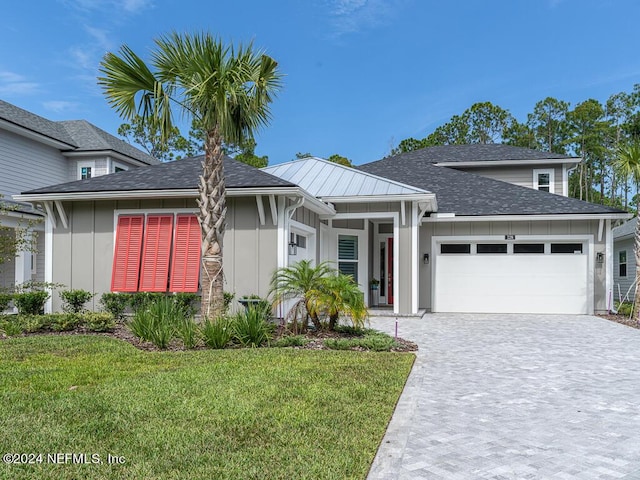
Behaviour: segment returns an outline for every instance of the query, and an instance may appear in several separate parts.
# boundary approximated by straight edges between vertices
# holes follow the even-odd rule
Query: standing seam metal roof
[[[414,194],[429,194],[429,191],[334,163],[314,156],[264,168],[263,171],[298,185],[315,197],[322,198],[393,195]]]

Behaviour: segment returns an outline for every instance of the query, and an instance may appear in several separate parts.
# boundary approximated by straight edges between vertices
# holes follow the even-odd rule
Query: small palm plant
[[[323,279],[333,271],[327,262],[323,262],[315,266],[308,260],[303,260],[288,267],[278,269],[272,277],[270,293],[273,297],[276,305],[282,304],[289,300],[296,300],[287,315],[291,319],[294,331],[297,332],[298,319],[303,316],[302,329],[305,330],[310,319],[317,330],[321,329],[321,322],[312,297],[312,292],[318,291],[322,287]]]
[[[314,310],[319,312],[323,312],[328,318],[328,326],[329,330],[334,330],[341,317],[345,317],[351,320],[354,327],[363,329],[365,321],[368,317],[368,311],[364,299],[364,295],[354,280],[352,276],[337,272],[324,278],[319,289],[311,292],[311,296]]]

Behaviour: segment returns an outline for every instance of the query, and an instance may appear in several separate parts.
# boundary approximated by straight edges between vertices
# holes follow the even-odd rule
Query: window
[[[624,250],[619,252],[619,277],[626,277],[627,275],[627,254],[626,250]]]
[[[507,244],[482,244],[478,243],[477,246],[477,254],[507,254]]]
[[[128,168],[125,164],[121,164],[116,162],[113,162],[112,165],[112,173],[115,173],[128,170]]]
[[[291,232],[290,235],[290,244],[294,244],[298,246],[300,248],[306,248],[307,243],[307,239],[305,236],[301,235]]]
[[[522,244],[514,244],[514,254],[544,254],[544,243],[524,243]]]
[[[92,177],[92,167],[81,167],[81,175],[81,179],[87,179]]]
[[[358,282],[358,237],[350,235],[338,235],[338,270],[345,275],[351,275],[356,283]]]
[[[470,254],[471,248],[471,244],[441,244],[441,254]]]
[[[583,254],[583,245],[580,243],[551,243],[551,254]]]
[[[118,218],[114,254],[111,290],[122,292],[148,291],[153,292],[196,292],[198,288],[200,257],[200,231],[197,219],[194,215],[184,215],[162,214],[146,216],[142,215],[123,215]]]
[[[533,169],[533,188],[539,190],[547,192],[554,193],[554,169]]]

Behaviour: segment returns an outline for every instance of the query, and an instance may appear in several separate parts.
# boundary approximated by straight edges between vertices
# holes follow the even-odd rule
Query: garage
[[[585,239],[572,239],[564,238],[539,240],[529,239],[514,241],[505,241],[503,236],[502,242],[492,239],[460,240],[434,239],[434,312],[514,313],[542,313],[587,314],[592,301],[593,280],[589,266],[589,241]]]

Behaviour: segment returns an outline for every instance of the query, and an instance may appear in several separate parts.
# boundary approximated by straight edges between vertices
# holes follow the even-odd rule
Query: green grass
[[[142,352],[126,343],[110,338],[91,336],[39,336],[0,341],[0,453],[55,453],[59,452],[99,454],[105,463],[100,465],[47,465],[0,465],[1,479],[107,479],[240,479],[330,479],[364,479],[415,357],[410,354],[264,349],[209,350],[178,352]],[[106,465],[107,454],[126,457],[125,465]]]

